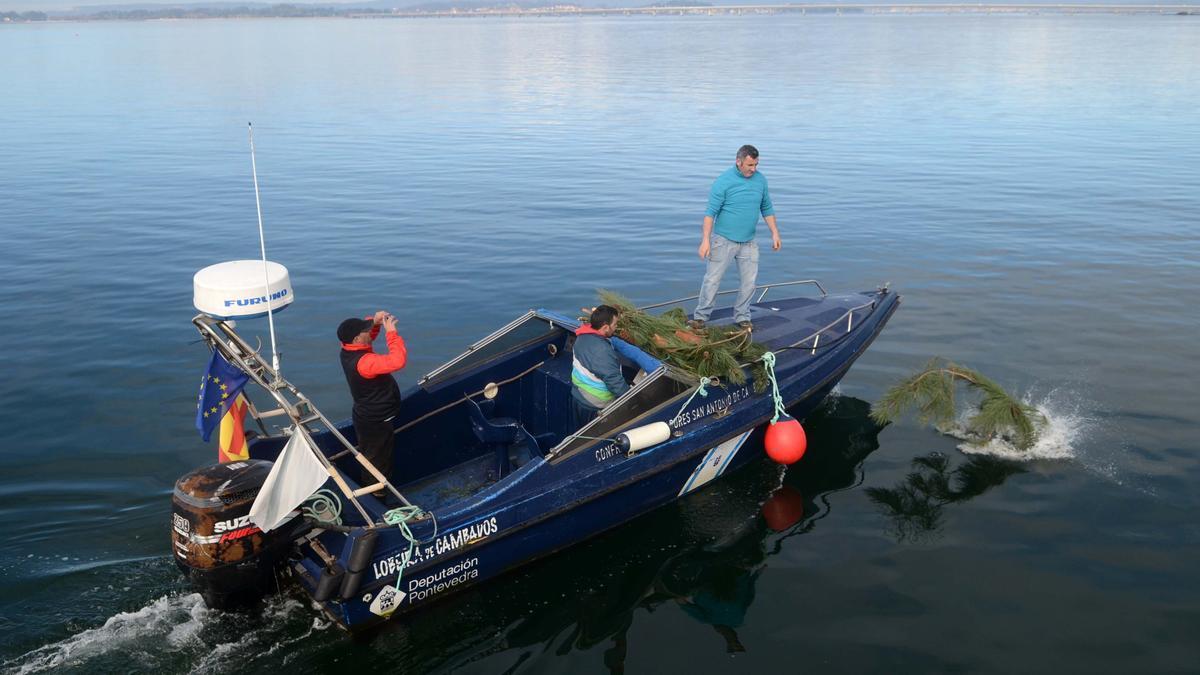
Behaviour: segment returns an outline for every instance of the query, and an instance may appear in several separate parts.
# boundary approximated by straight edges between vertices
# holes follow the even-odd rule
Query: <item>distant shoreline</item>
[[[448,3],[446,9],[380,9],[282,4],[258,7],[249,6],[208,8],[203,7],[117,10],[107,9],[90,13],[78,10],[72,12],[50,13],[34,11],[22,12],[0,12],[0,23],[179,20],[188,19],[317,18],[383,19],[505,17],[627,16],[686,16],[763,15],[787,13],[825,15],[985,14],[1142,14],[1200,16],[1200,4],[1141,5],[1091,4],[856,4],[666,5],[633,7],[579,7],[561,4],[543,7],[519,7],[509,6],[454,8]]]
[[[566,8],[560,7],[520,9],[508,8],[469,10],[446,10],[430,12],[395,11],[381,16],[388,17],[416,18],[430,16],[453,17],[476,16],[561,16],[584,15],[727,15],[788,13],[811,14],[902,14],[925,13],[1079,13],[1200,14],[1200,5],[1125,5],[1069,4],[1042,5],[1032,4],[891,4],[887,5],[815,4],[766,4],[752,5],[674,6],[623,8]]]

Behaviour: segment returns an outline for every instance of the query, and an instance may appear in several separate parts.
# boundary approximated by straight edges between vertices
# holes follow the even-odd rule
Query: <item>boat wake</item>
[[[1044,417],[1045,422],[1039,428],[1038,441],[1028,450],[1021,450],[1007,434],[985,442],[967,430],[966,420],[977,411],[973,409],[966,410],[953,424],[937,429],[942,433],[963,441],[956,447],[966,454],[987,455],[1015,461],[1052,460],[1076,459],[1078,443],[1097,425],[1097,421],[1083,411],[1079,397],[1068,391],[1057,389],[1039,398],[1032,394],[1025,397],[1023,402],[1032,406]]]
[[[209,613],[198,593],[184,596],[164,596],[135,611],[119,613],[109,618],[102,626],[83,631],[61,641],[38,648],[4,664],[7,671],[18,675],[55,671],[67,668],[80,668],[129,652],[145,650],[152,653],[166,646],[178,648],[195,639]]]
[[[216,673],[239,669],[294,645],[332,626],[326,621],[315,618],[296,598],[274,597],[260,611],[249,615],[208,610],[199,594],[161,596],[138,610],[115,614],[98,627],[85,630],[60,641],[40,647],[2,664],[0,670],[15,675],[51,672],[123,672],[142,671]]]
[[[218,673],[241,669],[284,651],[284,656],[272,659],[271,663],[286,664],[301,652],[300,646],[305,644],[317,633],[332,628],[333,624],[320,616],[314,617],[311,609],[295,598],[275,597],[266,606],[259,621],[261,625],[258,629],[246,631],[234,639],[211,645],[206,653],[189,670],[193,673]],[[338,639],[343,635],[338,631],[330,631],[331,638]]]

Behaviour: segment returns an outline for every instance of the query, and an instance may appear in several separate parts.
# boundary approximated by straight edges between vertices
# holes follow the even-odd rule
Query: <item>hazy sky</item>
[[[31,10],[58,11],[82,7],[124,5],[158,5],[162,6],[185,5],[228,5],[241,4],[234,0],[214,0],[210,3],[199,0],[109,0],[0,0],[0,11],[27,11]],[[1200,6],[1200,0],[995,0],[987,4],[1092,4],[1147,5],[1162,4]],[[571,3],[580,6],[645,6],[661,0],[546,0],[545,4]],[[841,4],[943,4],[961,0],[929,0],[907,3],[902,0],[855,0]],[[789,0],[706,0],[713,5],[780,4],[785,4]],[[312,4],[326,6],[361,3],[329,1],[325,2],[305,2],[301,0],[246,0],[257,4],[266,3]],[[396,0],[395,6],[400,7],[426,3],[432,0]],[[815,4],[821,0],[808,0],[808,3]],[[495,4],[501,4],[507,0],[495,0]],[[468,0],[476,4],[481,0]]]

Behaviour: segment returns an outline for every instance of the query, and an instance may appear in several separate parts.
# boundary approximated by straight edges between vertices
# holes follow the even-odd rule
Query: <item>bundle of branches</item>
[[[873,409],[872,416],[879,424],[891,422],[913,407],[917,408],[919,421],[923,424],[948,425],[954,421],[956,414],[955,392],[957,383],[962,382],[982,396],[977,408],[964,424],[969,435],[985,443],[999,436],[1007,436],[1020,450],[1028,450],[1036,443],[1039,430],[1045,423],[1044,417],[1032,406],[1017,400],[996,383],[973,370],[935,357],[922,370],[891,388]]]
[[[686,312],[681,308],[676,308],[662,314],[654,315],[639,310],[626,298],[614,292],[601,289],[598,293],[602,303],[612,306],[620,311],[617,329],[618,336],[657,358],[697,377],[718,377],[725,381],[742,384],[748,379],[740,364],[750,362],[756,391],[763,391],[768,383],[764,365],[760,360],[766,349],[763,345],[753,342],[750,331],[732,326],[709,326],[701,331],[688,328]]]

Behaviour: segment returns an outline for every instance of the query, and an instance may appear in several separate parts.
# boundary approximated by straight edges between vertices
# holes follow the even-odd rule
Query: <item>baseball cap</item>
[[[343,343],[349,343],[353,341],[356,336],[374,326],[374,321],[370,319],[354,318],[348,318],[342,322],[338,327],[337,332],[338,339]]]

